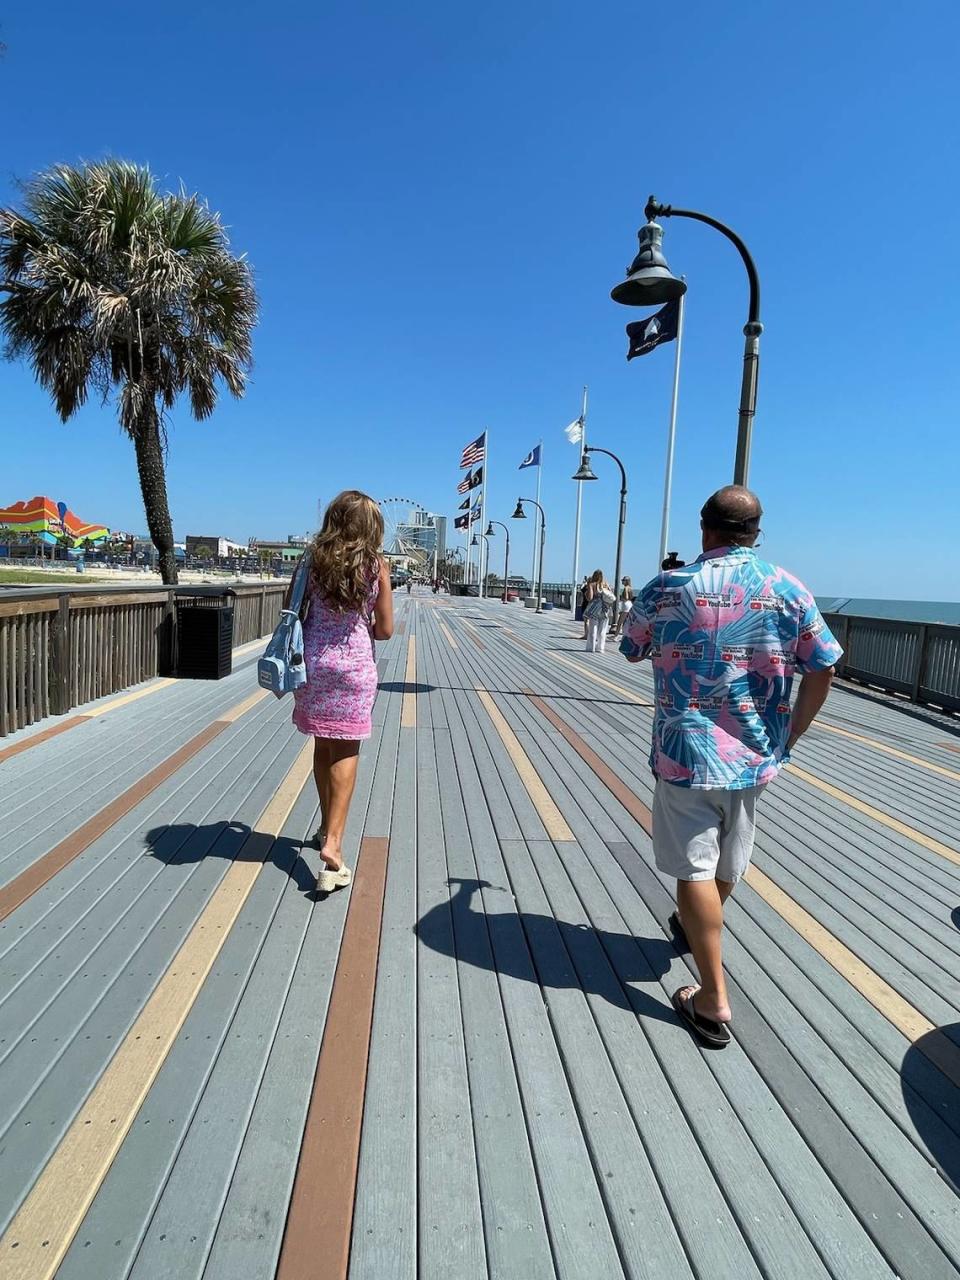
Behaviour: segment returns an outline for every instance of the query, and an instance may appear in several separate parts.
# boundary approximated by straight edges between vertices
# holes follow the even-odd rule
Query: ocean
[[[960,625],[960,602],[946,602],[817,596],[817,603],[823,613],[838,613],[850,616],[874,617],[904,621]]]

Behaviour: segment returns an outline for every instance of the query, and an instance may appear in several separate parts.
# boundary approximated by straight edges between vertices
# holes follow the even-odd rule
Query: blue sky
[[[721,7],[696,0],[673,9],[611,4],[289,3],[277,9],[250,3],[76,4],[9,7],[1,28],[0,111],[5,122],[0,201],[16,200],[14,180],[55,162],[116,155],[149,164],[166,185],[183,183],[207,196],[255,267],[263,307],[249,394],[197,425],[183,406],[174,417],[168,480],[176,534],[281,535],[313,526],[317,502],[346,486],[412,498],[453,517],[460,447],[486,426],[491,434],[489,513],[504,520],[534,481],[516,465],[543,437],[548,579],[570,577],[576,453],[561,434],[590,384],[590,440],[622,455],[631,480],[625,570],[643,580],[656,560],[673,348],[626,363],[623,324],[637,316],[608,299],[634,252],[646,195],[714,214],[744,235],[761,270],[764,330],[751,481],[765,504],[765,550],[827,595],[957,599],[958,331],[955,127],[960,97],[955,65],[960,9],[924,1],[910,11],[870,3]],[[667,221],[664,250],[688,285],[671,544],[689,559],[697,552],[699,504],[732,475],[747,281],[733,247],[705,226]],[[0,362],[0,505],[46,491],[87,520],[143,528],[133,455],[110,410],[93,404],[63,427],[25,368]],[[599,483],[586,487],[583,567],[612,570],[618,495],[613,466],[598,458]],[[531,522],[514,526],[516,567],[529,562]]]

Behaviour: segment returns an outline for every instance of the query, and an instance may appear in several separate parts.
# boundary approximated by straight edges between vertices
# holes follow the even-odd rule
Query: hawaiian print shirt
[[[793,674],[825,669],[835,664],[843,651],[825,623],[808,588],[780,567],[760,560],[753,548],[727,547],[704,553],[694,564],[658,575],[638,596],[624,626],[620,651],[631,660],[650,656],[654,668],[656,707],[650,763],[656,777],[679,785],[703,789],[741,790],[772,781],[787,760]]]

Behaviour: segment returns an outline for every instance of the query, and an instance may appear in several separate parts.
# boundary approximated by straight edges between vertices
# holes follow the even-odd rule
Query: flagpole
[[[679,309],[676,342],[674,376],[665,468],[664,491],[658,568],[666,557],[669,534],[669,524],[674,458],[680,367],[684,311],[684,297],[680,296],[678,304]]]
[[[488,430],[485,429],[484,434],[483,464],[484,468],[483,477],[483,483],[481,489],[481,510],[480,515],[481,535],[486,527],[486,490],[488,486],[489,474],[489,463]],[[479,590],[480,599],[485,597],[485,574],[482,567],[484,563],[484,548],[488,546],[486,538],[481,536],[478,540],[480,544],[478,548],[478,564],[481,568]]]
[[[579,578],[580,533],[581,527],[582,494],[583,482],[577,482],[576,509],[574,540],[574,551],[571,596],[571,610],[575,615],[576,605],[576,596]],[[583,391],[581,418],[581,439],[580,443],[581,455],[586,445],[586,424],[588,389],[585,385]]]
[[[533,545],[533,559],[531,577],[531,583],[535,583],[537,576],[539,534],[540,536],[539,522],[535,522]],[[542,462],[542,456],[543,442],[541,438],[538,447],[539,451],[538,456],[538,475],[536,491],[536,500],[539,505],[541,494]]]

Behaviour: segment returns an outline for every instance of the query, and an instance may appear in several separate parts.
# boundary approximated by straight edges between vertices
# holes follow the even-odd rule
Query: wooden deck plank
[[[178,893],[147,930],[113,935],[107,942],[115,951],[110,962],[82,969],[45,1012],[41,1034],[21,1042],[5,1063],[0,1080],[0,1113],[5,1123],[4,1151],[9,1193],[23,1192],[33,1180],[151,994],[181,942],[197,920],[247,835],[245,826],[228,827],[216,841],[217,855],[204,860],[189,878],[190,892]],[[282,748],[272,763],[275,769],[288,769],[300,744],[292,742]],[[6,1227],[13,1204],[7,1202],[0,1211],[0,1223]],[[252,809],[245,821],[255,820],[258,810]]]
[[[759,1256],[766,1258],[774,1272],[806,1274],[811,1265],[811,1249],[803,1229],[787,1208],[764,1165],[729,1125],[717,1125],[716,1116],[724,1112],[705,1093],[702,1079],[695,1084],[691,1074],[704,1066],[700,1055],[672,1020],[666,995],[661,993],[663,1024],[650,1014],[626,982],[625,985],[652,1041],[667,1038],[662,1057],[666,1070],[673,1066],[678,1052],[689,1050],[691,1061],[670,1071],[674,1090],[687,1085],[684,1102],[712,1158],[714,1170],[727,1171],[723,1183],[732,1202],[740,1204],[741,1218]],[[804,1218],[813,1185],[823,1220],[815,1223],[814,1237],[821,1253],[843,1258],[843,1274],[865,1277],[883,1274],[883,1266],[838,1196],[825,1194],[821,1165],[798,1144],[785,1117],[771,1149],[781,1150],[790,1170],[785,1182],[801,1187],[797,1210]],[[658,971],[657,941],[642,941],[650,959],[646,970],[653,981]],[[537,760],[546,778],[557,757],[553,750]],[[743,1109],[749,1114],[764,1115],[771,1108],[755,1100]],[[584,818],[581,839],[591,843],[591,823]],[[603,858],[598,849],[591,860],[596,868],[602,866]],[[580,804],[574,799],[569,811],[579,815]],[[688,979],[685,973],[673,979],[673,986]],[[514,707],[519,717],[523,705],[518,699]],[[819,1262],[812,1254],[813,1275]],[[622,884],[616,898],[619,904],[623,896]],[[775,1160],[771,1166],[783,1178]],[[638,937],[650,931],[637,929]],[[801,1149],[805,1158],[797,1159]],[[564,860],[576,863],[576,857]]]
[[[203,1280],[233,1280],[240,1274],[272,1280],[278,1259],[301,1142],[350,895],[338,893],[312,912],[305,943],[223,1210]],[[348,855],[356,860],[384,738],[380,734],[361,755],[356,790],[345,837]],[[390,679],[395,670],[396,652],[390,649],[385,656],[385,679]],[[310,872],[314,876],[320,864],[317,851],[304,849]],[[378,695],[377,717],[385,716],[384,696]]]
[[[483,904],[504,997],[504,1002],[549,1223],[562,1216],[569,1234],[563,1241],[553,1237],[559,1271],[566,1264],[570,1274],[582,1274],[588,1257],[601,1275],[613,1275],[618,1264],[631,1277],[662,1267],[679,1276],[690,1272],[687,1260],[603,1052],[576,1051],[576,1036],[567,1040],[568,1057],[554,1039],[539,991],[539,985],[518,910],[515,856],[527,852],[522,842],[509,842],[502,836],[504,807],[511,802],[506,785],[516,777],[514,761],[492,721],[486,720],[477,699],[460,698],[457,709],[463,718],[465,735],[454,735],[460,781],[477,858],[480,885],[463,885],[454,909],[469,914],[473,897]],[[576,1111],[577,1104],[592,1111],[591,1140],[585,1137]],[[612,1083],[609,1099],[601,1083],[593,1096],[589,1086],[592,1072]],[[605,1171],[619,1167],[631,1170],[626,1183],[603,1176]],[[484,879],[513,891],[506,894],[482,887]],[[601,1219],[609,1221],[608,1233],[597,1231]],[[494,815],[499,819],[499,845],[493,830]],[[587,1215],[577,1225],[575,1212],[585,1210]],[[471,750],[473,767],[466,761]],[[599,1048],[595,1039],[586,1044]]]
[[[402,708],[389,827],[390,853],[385,896],[359,1164],[349,1274],[357,1280],[416,1280],[418,1252],[417,1215],[417,982],[416,950],[417,766],[416,743],[420,716]],[[407,667],[405,682],[416,683],[416,671]]]
[[[248,1011],[252,976],[266,967],[277,981],[282,977],[272,925],[281,904],[288,913],[296,912],[296,884],[285,879],[299,851],[290,834],[306,831],[317,805],[306,788],[290,816],[275,860],[279,875],[260,876],[219,958],[96,1197],[58,1273],[58,1280],[92,1280],[96,1277],[130,1274],[176,1162],[183,1164],[185,1139],[203,1103],[207,1105],[206,1124],[220,1119],[210,1112],[208,1085],[215,1071],[222,1070],[221,1052],[228,1036],[236,1036],[238,1012],[245,1001]],[[223,1192],[215,1186],[210,1195],[196,1195],[194,1211],[203,1215],[203,1230],[214,1230],[218,1215],[210,1211]],[[185,1239],[185,1221],[171,1230],[169,1256],[161,1252],[161,1266],[172,1267]],[[275,1000],[257,1010],[259,1019],[269,1021],[279,1006]],[[220,1099],[225,1116],[235,1115],[236,1100],[230,1093]],[[203,1150],[192,1158],[201,1176],[209,1173]],[[249,1076],[242,1070],[233,1082],[240,1091],[248,1086]],[[196,829],[197,850],[203,849],[201,828]]]
[[[417,886],[418,897],[417,954],[418,982],[417,1034],[418,1050],[418,1170],[419,1254],[422,1276],[457,1276],[459,1280],[486,1280],[487,1270],[470,1090],[450,900],[445,834],[441,816],[441,787],[435,745],[436,735],[448,732],[445,724],[435,725],[434,714],[439,705],[433,696],[419,695],[417,747]]]
[[[554,1280],[557,1276],[542,1205],[489,936],[484,918],[459,910],[459,888],[451,896],[451,912],[459,981],[488,1269],[492,1280],[513,1280],[518,1274],[536,1280]],[[478,873],[459,789],[448,784],[456,775],[449,719],[444,733],[434,732],[438,772],[445,783],[440,796],[448,874],[458,885],[478,880]],[[444,683],[435,663],[425,663],[426,683]],[[433,923],[429,916],[419,922],[421,939]],[[440,699],[446,717],[453,711]]]

